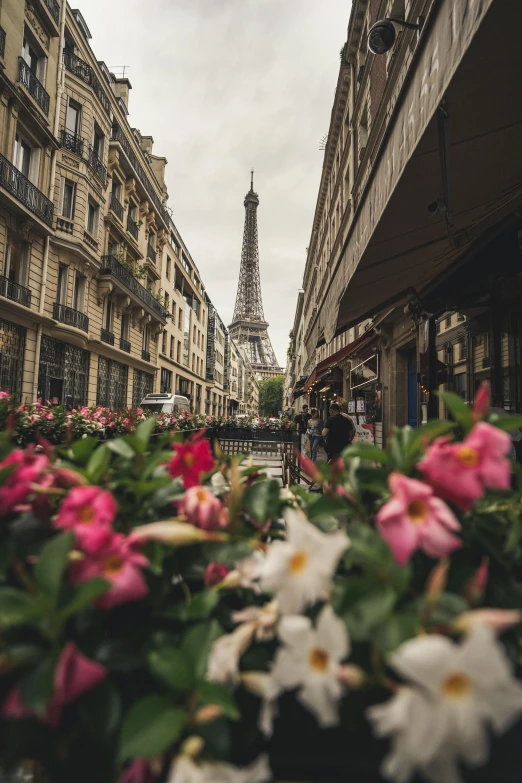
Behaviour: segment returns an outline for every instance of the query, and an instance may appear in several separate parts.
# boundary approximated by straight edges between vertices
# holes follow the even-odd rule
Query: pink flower
[[[189,488],[200,484],[202,474],[212,471],[215,463],[209,443],[203,439],[204,431],[202,430],[189,441],[183,444],[179,443],[174,444],[174,448],[175,454],[169,464],[169,472],[172,477],[182,476],[184,487]]]
[[[449,442],[447,438],[441,438],[433,443],[422,460],[417,466],[427,477],[440,496],[465,510],[471,509],[475,501],[481,497],[486,489],[508,490],[510,485],[511,465],[506,456],[511,450],[511,441],[508,434],[484,422],[479,422],[473,428],[465,440],[459,443]]]
[[[148,565],[148,560],[138,549],[140,543],[136,540],[132,540],[120,534],[114,534],[108,539],[100,540],[100,545],[95,552],[87,552],[85,558],[72,564],[70,570],[70,581],[74,583],[81,583],[97,577],[101,577],[111,583],[111,589],[96,600],[96,606],[106,609],[125,603],[143,598],[148,592],[148,587],[140,568]]]
[[[30,495],[32,491],[31,484],[38,483],[49,466],[49,460],[45,454],[37,454],[31,448],[24,451],[17,449],[9,454],[0,464],[0,471],[12,465],[16,466],[7,477],[0,489],[0,516],[7,516]]]
[[[408,561],[415,550],[420,549],[432,557],[442,558],[461,546],[461,541],[452,534],[460,530],[460,524],[452,512],[445,503],[435,496],[432,488],[420,481],[408,478],[398,473],[393,473],[389,478],[389,485],[393,496],[380,510],[377,516],[377,528],[382,538],[388,542],[397,561],[403,566]]]
[[[73,488],[62,503],[55,521],[55,527],[74,530],[78,545],[88,552],[96,552],[105,540],[111,537],[112,525],[117,509],[112,493],[95,486]]]
[[[52,726],[58,726],[62,710],[65,706],[75,700],[82,694],[102,681],[107,673],[104,667],[80,653],[74,643],[69,641],[63,649],[54,673],[54,684],[53,693],[48,704],[44,721]],[[7,717],[17,718],[28,717],[35,717],[35,713],[31,709],[24,705],[21,699],[19,686],[15,686],[9,694],[2,708],[2,716]]]
[[[207,588],[216,586],[221,583],[231,570],[226,565],[219,563],[210,563],[207,567],[204,574],[204,583]]]
[[[149,761],[142,759],[135,759],[124,769],[118,779],[117,783],[154,783],[156,778],[151,769]]]
[[[225,527],[228,522],[227,511],[222,505],[218,498],[208,489],[202,486],[194,486],[189,489],[187,489],[182,499],[178,504],[178,511],[187,517],[187,521],[195,526],[205,530],[215,530],[220,527]]]
[[[3,399],[8,399],[12,396],[11,395],[9,391],[4,391],[0,390],[0,400]]]

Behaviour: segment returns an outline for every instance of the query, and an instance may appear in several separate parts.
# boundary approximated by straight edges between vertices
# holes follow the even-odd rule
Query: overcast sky
[[[264,310],[276,356],[283,367],[309,240],[323,158],[319,145],[322,136],[327,133],[339,67],[339,52],[345,40],[351,0],[109,0],[76,0],[93,37],[90,42],[97,58],[114,68],[125,65],[132,87],[129,104],[129,123],[154,139],[153,153],[167,157],[167,183],[173,219],[201,273],[206,288],[225,324],[231,323],[240,264],[244,215],[243,199],[249,188],[251,166],[255,169],[254,186],[259,195],[258,221],[261,276]]]

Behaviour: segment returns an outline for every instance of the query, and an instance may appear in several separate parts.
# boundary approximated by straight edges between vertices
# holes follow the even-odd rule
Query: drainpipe
[[[64,0],[61,5],[60,28],[58,59],[56,99],[53,133],[54,137],[58,138],[59,123],[61,100],[64,88],[64,71],[62,54],[64,46],[64,38],[67,4]],[[39,317],[43,317],[44,311],[50,242],[50,235],[46,235],[44,243],[44,247],[42,271],[42,280],[40,290]],[[41,320],[37,326],[32,394],[33,402],[37,402],[38,386],[38,379],[41,349],[42,333],[42,325]],[[51,165],[48,198],[52,203],[54,199],[57,155],[57,150],[53,149],[51,155]]]

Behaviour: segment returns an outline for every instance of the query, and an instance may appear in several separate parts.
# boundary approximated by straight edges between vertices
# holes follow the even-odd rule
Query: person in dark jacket
[[[295,424],[296,423],[299,435],[299,439],[300,449],[301,453],[305,454],[306,447],[306,443],[308,439],[307,430],[307,426],[308,422],[311,417],[308,411],[308,405],[304,405],[301,413],[297,414],[294,419]]]
[[[351,418],[347,415],[341,413],[340,406],[336,403],[330,404],[330,417],[326,420],[322,435],[326,442],[326,451],[328,458],[328,462],[331,462],[339,457],[347,446],[352,442],[355,435],[355,426]]]

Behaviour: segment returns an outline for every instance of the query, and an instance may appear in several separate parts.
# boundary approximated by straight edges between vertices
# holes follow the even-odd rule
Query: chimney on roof
[[[152,152],[154,141],[153,137],[151,136],[142,136],[142,150],[150,155]]]
[[[113,89],[115,94],[117,98],[121,98],[127,109],[129,108],[129,97],[130,89],[132,89],[132,85],[128,79],[124,77],[124,78],[114,78]]]

